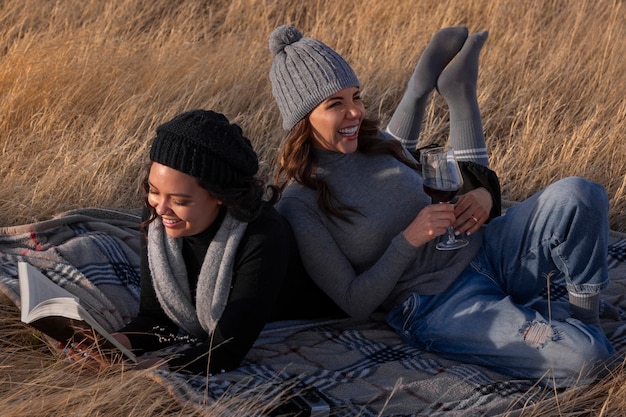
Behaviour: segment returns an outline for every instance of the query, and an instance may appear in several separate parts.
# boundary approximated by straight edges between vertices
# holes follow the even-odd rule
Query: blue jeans
[[[560,387],[591,380],[609,359],[617,355],[601,329],[570,317],[568,303],[536,301],[539,293],[544,290],[549,279],[563,278],[570,292],[596,294],[608,284],[607,250],[608,244],[608,200],[603,187],[573,176],[557,182],[490,222],[485,228],[483,247],[468,267],[445,292],[434,295],[414,294],[387,314],[387,321],[406,342],[444,357],[467,363],[477,364],[519,378],[538,380],[543,384]]]

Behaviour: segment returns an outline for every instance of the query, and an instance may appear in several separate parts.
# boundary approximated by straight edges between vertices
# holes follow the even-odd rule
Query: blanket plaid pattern
[[[139,251],[139,231],[140,211],[129,211],[105,209],[81,209],[60,214],[55,218],[47,221],[13,227],[0,228],[0,291],[19,307],[19,286],[17,278],[17,261],[25,261],[40,269],[48,278],[77,296],[81,302],[108,332],[119,329],[138,313],[140,290]]]
[[[304,389],[316,389],[335,416],[492,416],[505,414],[552,395],[551,391],[533,385],[531,381],[513,379],[478,366],[451,361],[406,345],[385,323],[382,315],[375,314],[368,320],[301,321],[269,323],[238,370],[215,375],[197,376],[156,370],[152,376],[183,402],[196,402],[199,407],[210,407],[215,402],[247,403],[252,399],[258,406],[247,415],[278,415],[277,406]],[[122,326],[137,312],[139,296],[139,211],[86,209],[64,213],[49,221],[27,225],[0,229],[0,290],[19,307],[19,287],[17,283],[17,260],[26,261],[41,269],[49,278],[74,293],[106,328],[113,330]],[[619,315],[602,320],[604,329],[618,351],[626,354],[626,315],[621,307],[626,307],[626,235],[611,232],[608,261],[612,283],[604,292],[605,307],[613,306]],[[567,294],[557,291],[558,283],[552,282],[549,297],[556,302],[564,300]]]
[[[298,330],[285,329],[268,337],[263,334],[239,370],[208,377],[183,375],[160,371],[161,382],[173,390],[177,396],[186,401],[209,404],[213,401],[230,401],[234,398],[241,400],[247,398],[257,402],[276,405],[299,391],[286,389],[297,382],[308,387],[314,387],[322,393],[334,416],[386,416],[495,415],[542,398],[549,393],[532,385],[529,381],[514,380],[479,367],[446,360],[404,344],[381,320],[356,321],[347,320]],[[259,410],[258,415],[266,415],[266,410]]]

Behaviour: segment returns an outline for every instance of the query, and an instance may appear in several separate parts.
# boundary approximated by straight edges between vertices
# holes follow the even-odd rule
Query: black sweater
[[[239,365],[268,321],[274,320],[342,316],[340,311],[312,282],[304,272],[289,224],[270,206],[266,206],[258,218],[249,223],[237,251],[228,303],[212,337],[180,352],[168,362],[169,368],[199,374],[214,373],[231,370]],[[139,314],[131,323],[120,330],[128,336],[133,348],[138,354],[159,349],[181,340],[175,337],[179,333],[179,329],[164,312],[156,296],[148,264],[146,242],[143,236],[141,257],[142,289]],[[197,235],[183,238],[183,253],[191,288],[195,289],[199,273],[208,247],[220,226],[224,217],[223,211],[213,224],[205,231]]]

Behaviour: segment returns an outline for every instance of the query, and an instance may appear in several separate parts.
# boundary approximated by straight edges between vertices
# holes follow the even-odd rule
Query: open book
[[[60,342],[65,343],[72,341],[80,342],[83,337],[79,334],[88,334],[93,330],[107,341],[97,345],[103,349],[116,349],[132,362],[136,363],[136,356],[101,326],[86,309],[79,304],[78,298],[49,279],[35,267],[25,262],[18,262],[19,281],[21,304],[21,320]]]

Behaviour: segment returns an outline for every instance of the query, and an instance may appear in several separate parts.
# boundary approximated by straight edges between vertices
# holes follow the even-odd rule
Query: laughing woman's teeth
[[[339,132],[343,135],[347,136],[351,136],[355,134],[358,130],[358,126],[357,126],[350,128],[340,129]]]

